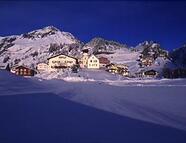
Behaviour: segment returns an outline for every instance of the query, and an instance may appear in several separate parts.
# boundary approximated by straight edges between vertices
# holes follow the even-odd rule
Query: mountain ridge
[[[169,63],[169,65],[174,64],[181,65],[186,68],[186,64],[180,64],[184,62],[184,58],[183,58],[186,54],[185,50],[186,46],[184,46],[179,49],[170,52],[163,49],[159,43],[152,41],[145,41],[139,44],[135,47],[130,47],[126,44],[121,43],[110,40],[107,40],[100,37],[96,37],[90,40],[89,42],[85,43],[82,42],[72,34],[68,32],[61,31],[61,30],[53,26],[46,26],[46,27],[39,29],[34,30],[20,35],[15,35],[3,37],[0,37],[0,59],[1,63],[8,63],[12,66],[19,64],[24,64],[30,66],[36,66],[36,63],[46,61],[48,57],[57,54],[61,53],[72,56],[76,57],[80,57],[84,49],[88,49],[90,54],[102,55],[108,57],[107,54],[115,54],[115,59],[110,58],[111,62],[128,63],[133,67],[132,69],[138,69],[142,70],[147,69],[147,66],[141,65],[143,60],[152,59],[152,66],[148,64],[148,69],[155,67],[161,69]],[[179,56],[183,60],[176,60]],[[123,55],[118,53],[117,52],[123,53]],[[131,63],[136,64],[132,66]]]

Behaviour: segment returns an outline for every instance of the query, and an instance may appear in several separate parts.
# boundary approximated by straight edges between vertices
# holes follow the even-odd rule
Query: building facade
[[[87,68],[88,62],[88,57],[89,59],[88,53],[83,53],[83,55],[79,61],[80,67],[83,68]]]
[[[87,68],[90,69],[99,69],[99,59],[94,55],[90,55],[92,56],[89,56],[87,63]]]
[[[119,64],[114,64],[112,63],[106,66],[108,72],[116,74],[119,74],[123,76],[129,76],[129,72],[128,67],[127,65]]]
[[[23,66],[18,66],[14,68],[15,72],[16,75],[25,76],[34,76],[36,73],[36,71],[27,67]]]
[[[153,70],[144,71],[143,74],[144,77],[153,78],[154,78],[158,76],[158,72],[152,69]]]
[[[57,71],[62,69],[69,68],[74,67],[72,66],[77,65],[77,59],[73,57],[68,56],[63,54],[59,54],[61,55],[58,55],[48,58],[48,70],[51,71]]]
[[[152,65],[154,61],[154,59],[149,57],[147,58],[145,58],[141,60],[142,66],[147,66],[148,67]]]
[[[48,64],[44,63],[39,63],[38,62],[37,67],[38,72],[42,73],[40,72],[44,72],[48,71]]]
[[[99,60],[100,68],[105,68],[106,66],[106,65],[110,64],[110,61],[105,57],[99,57]]]

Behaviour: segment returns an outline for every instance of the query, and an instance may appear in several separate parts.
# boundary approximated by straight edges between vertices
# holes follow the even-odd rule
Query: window
[[[92,62],[92,60],[89,61]]]
[[[31,75],[31,70],[29,70],[28,73],[28,75]]]
[[[52,61],[52,63],[60,63],[60,61]]]

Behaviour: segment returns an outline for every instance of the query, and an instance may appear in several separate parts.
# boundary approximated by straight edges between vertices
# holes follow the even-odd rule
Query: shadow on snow
[[[60,143],[121,143],[125,142],[130,143],[138,142],[143,143],[186,143],[186,131],[179,130],[154,124],[132,119],[107,112],[73,102],[62,98],[58,96],[51,93],[41,93],[39,94],[26,94],[22,95],[2,96],[0,98],[0,142],[5,143]]]

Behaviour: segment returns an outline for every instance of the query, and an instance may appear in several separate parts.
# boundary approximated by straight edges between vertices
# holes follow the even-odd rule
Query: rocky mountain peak
[[[45,27],[41,29],[36,30],[23,34],[22,33],[22,38],[33,39],[43,38],[48,36],[56,34],[58,32],[60,32],[60,30],[53,26],[48,26],[46,27]]]

